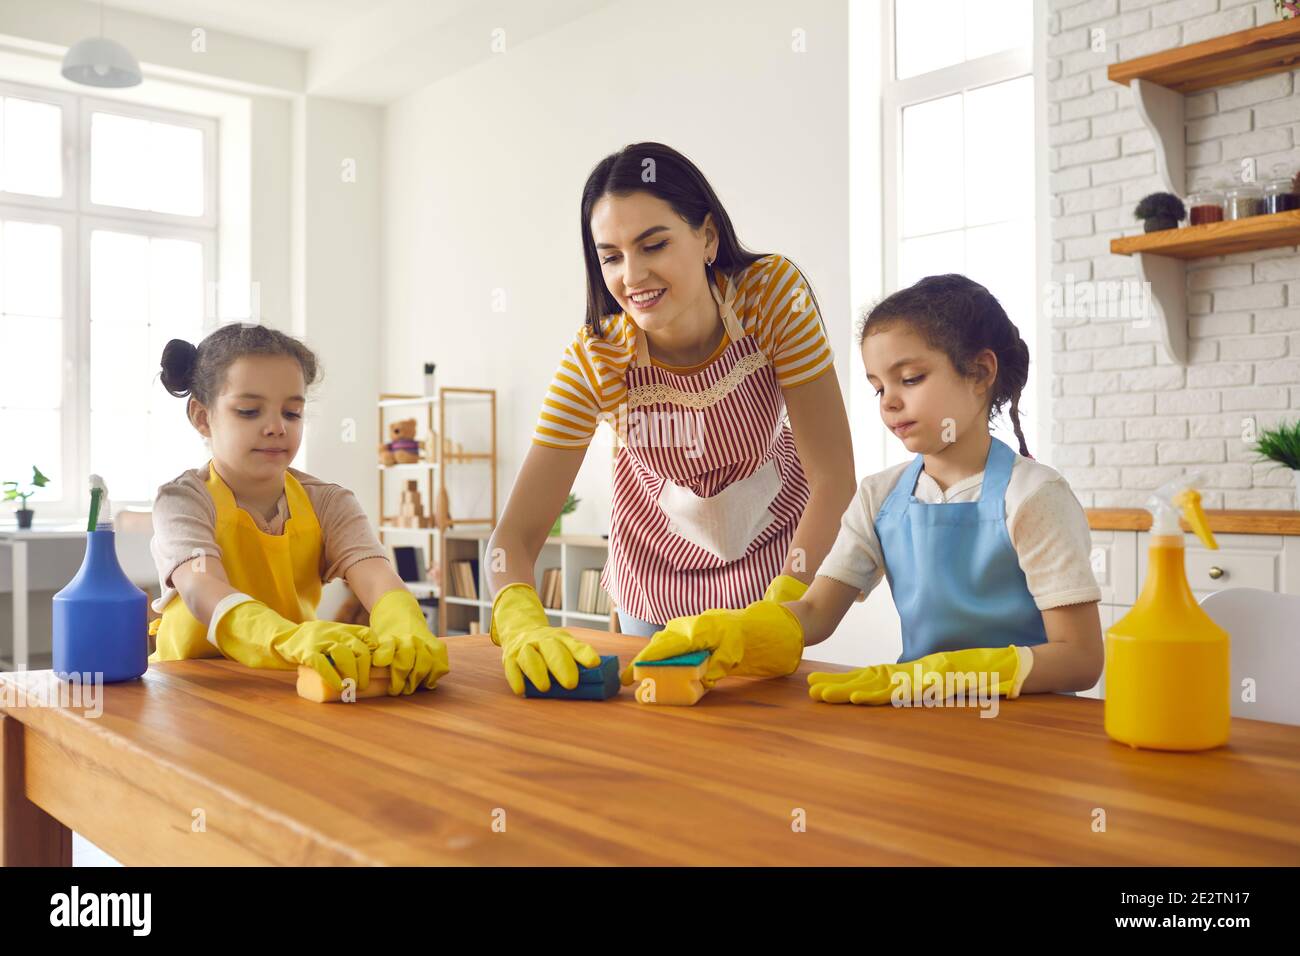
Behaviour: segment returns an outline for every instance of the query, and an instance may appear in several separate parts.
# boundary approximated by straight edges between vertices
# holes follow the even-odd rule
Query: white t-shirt
[[[1051,467],[1016,454],[1004,499],[1009,535],[1030,592],[1039,610],[1100,600],[1102,596],[1090,564],[1091,540],[1086,514],[1064,478]],[[869,593],[884,576],[884,558],[873,524],[885,501],[911,460],[864,478],[842,520],[838,537],[817,573]],[[921,470],[914,493],[919,500],[930,504],[978,501],[984,472],[965,478],[942,491],[932,477]]]

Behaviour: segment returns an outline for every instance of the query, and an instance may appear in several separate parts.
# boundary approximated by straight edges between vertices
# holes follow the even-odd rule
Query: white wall
[[[1053,318],[1053,459],[1086,507],[1142,507],[1151,489],[1192,468],[1205,472],[1204,503],[1209,508],[1294,508],[1293,476],[1281,466],[1256,462],[1249,422],[1258,430],[1294,420],[1300,394],[1300,250],[1294,246],[1191,261],[1188,266],[1189,365],[1174,365],[1156,342],[1158,329],[1096,316],[1063,315]],[[1165,190],[1155,165],[1154,144],[1137,111],[1130,89],[1107,80],[1107,65],[1276,21],[1272,0],[1199,0],[1193,3],[1138,0],[1051,0],[1049,52],[1053,278],[1060,282],[1134,280],[1134,259],[1109,253],[1110,239],[1142,231],[1131,212],[1143,195]],[[1186,96],[1187,190],[1202,176],[1226,172],[1244,157],[1255,157],[1261,183],[1278,160],[1300,170],[1300,72],[1291,70]],[[1095,27],[1106,30],[1106,52],[1091,52],[1088,38]]]
[[[642,139],[663,141],[691,157],[711,180],[746,246],[789,255],[813,281],[837,353],[836,370],[844,386],[849,358],[848,139],[847,4],[842,0],[809,3],[667,0],[652,9],[631,1],[613,4],[524,44],[507,50],[389,105],[385,132],[384,231],[385,339],[381,378],[392,390],[419,391],[421,362],[434,360],[443,385],[487,385],[499,388],[502,506],[527,448],[545,390],[565,347],[582,325],[585,304],[578,215],[581,188],[590,169],[609,152]],[[565,529],[608,532],[610,447],[607,442],[591,451],[574,491],[584,501]],[[792,52],[796,29],[804,31],[807,52]],[[493,312],[493,294],[504,294],[506,309]]]

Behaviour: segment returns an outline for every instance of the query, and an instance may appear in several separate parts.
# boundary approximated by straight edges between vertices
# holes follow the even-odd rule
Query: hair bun
[[[197,362],[198,350],[196,346],[186,340],[172,339],[165,346],[161,361],[162,370],[161,379],[165,389],[175,397],[184,397],[190,394],[194,370]]]

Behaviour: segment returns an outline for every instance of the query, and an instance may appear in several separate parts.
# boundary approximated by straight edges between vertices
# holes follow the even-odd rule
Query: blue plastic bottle
[[[56,674],[102,674],[104,684],[139,678],[147,668],[147,595],[127,578],[118,561],[115,549],[115,534],[110,524],[100,523],[95,530],[87,533],[87,551],[76,577],[53,597],[53,669]]]

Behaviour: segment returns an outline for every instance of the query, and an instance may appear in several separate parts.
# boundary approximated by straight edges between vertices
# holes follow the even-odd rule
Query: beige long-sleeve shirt
[[[159,487],[154,501],[152,519],[154,531],[151,550],[159,575],[162,596],[152,605],[160,613],[176,593],[171,576],[177,567],[201,553],[221,559],[221,551],[215,539],[216,507],[206,486],[209,476],[207,464],[198,469],[191,469]],[[374,557],[388,558],[388,551],[380,542],[368,517],[353,493],[342,486],[324,481],[293,468],[288,471],[300,482],[315,512],[322,534],[321,580],[327,583],[345,574],[349,567],[359,561]],[[274,516],[268,519],[254,509],[244,508],[263,532],[274,535],[282,534],[289,514],[286,494],[281,493]]]

